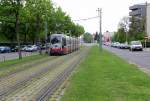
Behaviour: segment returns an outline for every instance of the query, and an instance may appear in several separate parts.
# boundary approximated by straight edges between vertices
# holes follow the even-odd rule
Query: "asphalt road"
[[[132,52],[127,49],[119,49],[107,46],[103,46],[104,49],[108,50],[113,53],[114,53],[120,57],[131,63],[135,64],[142,68],[149,70],[150,70],[150,51],[145,51],[147,50],[141,51],[136,51]]]
[[[0,53],[0,62],[7,60],[10,60],[19,58],[18,55],[18,53],[17,52],[13,52],[11,53]],[[38,52],[22,52],[22,56],[24,57],[38,54]]]

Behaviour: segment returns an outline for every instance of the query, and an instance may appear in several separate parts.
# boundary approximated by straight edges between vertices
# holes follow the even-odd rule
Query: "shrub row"
[[[147,40],[146,43],[146,47],[150,47],[150,40]],[[145,47],[145,41],[144,40],[140,41],[142,42],[143,47]]]

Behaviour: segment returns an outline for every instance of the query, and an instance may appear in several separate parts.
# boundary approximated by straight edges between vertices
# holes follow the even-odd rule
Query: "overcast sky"
[[[112,32],[117,30],[119,21],[125,16],[128,16],[129,14],[129,6],[131,6],[135,4],[141,3],[145,3],[146,1],[150,3],[150,0],[52,0],[55,5],[60,6],[63,10],[64,11],[71,16],[72,20],[84,19],[87,18],[98,16],[98,12],[96,11],[98,8],[102,8],[102,31],[104,32],[108,30],[108,31]],[[99,19],[97,18],[95,19],[83,21],[75,21],[75,23],[79,23],[80,25],[84,26],[84,27],[87,32],[94,33],[97,31],[99,31]]]

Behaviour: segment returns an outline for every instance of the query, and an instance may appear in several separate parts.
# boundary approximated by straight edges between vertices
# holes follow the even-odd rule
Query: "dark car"
[[[18,46],[12,46],[11,48],[11,52],[17,52],[18,50]]]
[[[11,52],[11,51],[10,47],[6,46],[0,46],[0,53],[7,53]]]

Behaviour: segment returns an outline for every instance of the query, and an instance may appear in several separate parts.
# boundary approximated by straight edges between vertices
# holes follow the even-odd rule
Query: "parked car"
[[[10,47],[6,46],[0,46],[0,53],[7,53],[11,52],[11,51]]]
[[[11,46],[11,52],[17,52],[18,50],[18,46]]]
[[[113,47],[114,47],[114,42],[112,42],[110,46]]]
[[[46,45],[42,45],[41,48],[42,50],[46,49]],[[48,45],[47,44],[47,46],[48,46]]]
[[[112,47],[119,48],[120,43],[118,42],[114,42],[113,45],[114,46]]]
[[[104,42],[103,44],[106,46],[110,46],[112,44],[109,42]]]
[[[121,43],[119,46],[120,49],[129,49],[129,45],[125,43]]]
[[[37,51],[38,50],[38,46],[34,45],[28,45],[26,49],[26,52],[30,52]]]
[[[22,51],[26,51],[27,47],[27,45],[22,45],[20,46],[21,50]]]
[[[131,51],[138,50],[143,51],[143,49],[142,45],[140,41],[131,41],[129,50]]]

